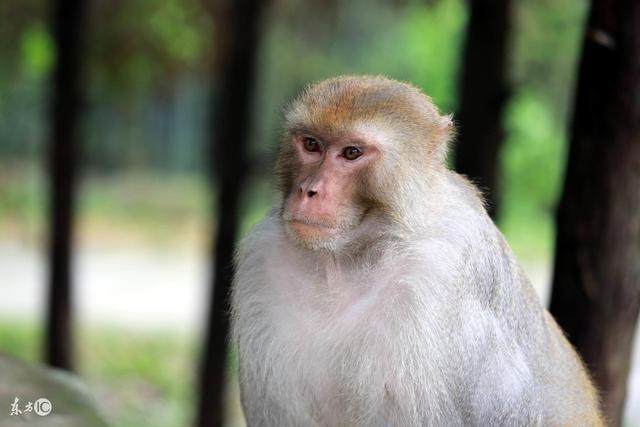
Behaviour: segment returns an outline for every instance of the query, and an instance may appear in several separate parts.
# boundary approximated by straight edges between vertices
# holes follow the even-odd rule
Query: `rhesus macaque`
[[[310,86],[294,101],[286,114],[286,129],[276,166],[283,203],[250,232],[238,251],[232,301],[233,340],[238,350],[242,403],[249,426],[603,426],[596,393],[582,363],[549,313],[543,308],[505,240],[486,213],[476,187],[444,165],[452,129],[451,118],[440,114],[429,98],[413,86],[381,77],[339,77]]]

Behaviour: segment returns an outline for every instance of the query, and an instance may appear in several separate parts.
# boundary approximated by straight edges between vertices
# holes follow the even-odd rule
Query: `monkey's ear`
[[[434,143],[434,153],[436,160],[444,162],[446,159],[450,142],[455,137],[455,128],[452,114],[441,116],[436,125]]]

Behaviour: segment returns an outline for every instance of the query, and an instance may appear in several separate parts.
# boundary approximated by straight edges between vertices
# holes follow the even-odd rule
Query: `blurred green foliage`
[[[166,0],[161,2],[150,0],[117,0],[101,1],[95,0],[90,3],[89,26],[85,48],[89,68],[88,83],[100,100],[139,102],[141,97],[149,97],[155,92],[171,92],[179,81],[188,73],[199,72],[204,74],[211,54],[212,26],[210,17],[203,9],[203,3],[198,0]]]
[[[47,77],[55,60],[55,50],[49,33],[41,23],[37,23],[25,31],[21,41],[21,45],[22,71],[28,79],[43,79]]]
[[[506,112],[506,128],[509,135],[501,154],[501,162],[503,166],[501,186],[504,203],[500,221],[500,225],[510,242],[518,251],[520,256],[536,259],[542,256],[550,256],[552,251],[553,227],[553,218],[556,200],[562,179],[561,170],[565,160],[564,143],[564,135],[562,129],[554,125],[554,117],[539,96],[526,90],[518,91]]]

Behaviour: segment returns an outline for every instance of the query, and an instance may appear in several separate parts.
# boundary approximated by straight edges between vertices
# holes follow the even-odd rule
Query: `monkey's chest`
[[[371,425],[383,424],[386,398],[386,382],[392,381],[393,372],[389,365],[389,343],[377,335],[376,326],[366,332],[359,329],[365,326],[343,324],[339,321],[320,323],[309,318],[299,321],[298,327],[283,331],[283,336],[273,342],[273,351],[280,355],[276,363],[281,367],[269,371],[283,373],[282,377],[272,376],[271,381],[279,384],[277,388],[290,387],[291,393],[301,401],[306,415],[321,425],[349,425],[351,420],[358,419],[367,420],[362,424]],[[348,316],[359,317],[353,313],[344,313]]]
[[[235,312],[237,324],[247,325],[236,337],[242,345],[240,361],[244,399],[256,407],[256,413],[268,412],[270,419],[297,420],[293,423],[285,421],[279,425],[416,425],[415,419],[404,419],[422,413],[446,413],[438,406],[449,405],[454,399],[443,395],[444,383],[454,376],[442,368],[447,355],[446,340],[436,336],[443,328],[433,323],[444,316],[434,316],[437,304],[432,307],[418,296],[408,280],[397,280],[402,276],[391,270],[380,269],[377,274],[346,276],[344,281],[324,282],[308,270],[298,275],[296,270],[270,269],[265,286],[255,287],[253,296]],[[431,314],[425,313],[424,306],[432,309]],[[412,409],[407,412],[399,407],[406,406]],[[392,273],[396,280],[387,280]]]
[[[381,290],[369,292],[365,290],[348,294],[303,295],[299,300],[292,300],[291,295],[277,303],[278,309],[271,313],[269,326],[271,338],[265,339],[264,345],[270,349],[265,353],[273,356],[263,360],[264,365],[262,371],[268,375],[265,385],[265,393],[273,393],[279,399],[283,399],[282,391],[286,390],[287,397],[301,402],[301,413],[295,417],[303,420],[306,415],[322,425],[352,425],[354,419],[363,420],[362,425],[384,425],[394,400],[407,398],[398,396],[399,390],[403,393],[414,393],[406,385],[401,368],[408,356],[404,351],[411,352],[402,342],[416,326],[400,325],[396,320],[389,317],[394,301]]]

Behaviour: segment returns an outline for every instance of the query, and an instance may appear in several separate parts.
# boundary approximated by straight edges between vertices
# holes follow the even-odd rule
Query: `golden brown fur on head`
[[[303,128],[326,132],[346,132],[363,125],[375,123],[379,127],[391,130],[407,147],[441,159],[446,150],[442,145],[448,141],[452,126],[450,118],[441,116],[429,97],[412,85],[380,76],[341,76],[310,85],[294,101],[286,113],[286,126],[288,130]]]

